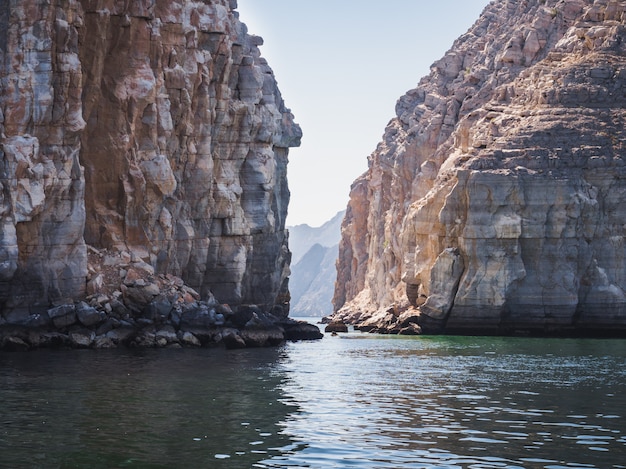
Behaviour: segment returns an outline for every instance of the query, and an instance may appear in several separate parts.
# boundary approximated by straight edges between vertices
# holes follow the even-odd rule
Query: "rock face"
[[[456,41],[450,51],[432,66],[431,73],[396,103],[397,117],[389,123],[381,143],[369,159],[369,170],[354,183],[340,246],[337,287],[334,298],[335,317],[380,330],[397,330],[416,323],[426,332],[473,333],[626,333],[626,146],[626,3],[612,0],[532,0],[524,2],[501,0],[490,3],[472,29]]]
[[[131,2],[82,0],[19,0],[0,10],[0,224],[0,322],[16,323],[37,312],[84,297],[86,293],[87,243],[97,248],[129,252],[161,274],[179,276],[205,299],[214,295],[221,302],[233,305],[254,304],[280,318],[288,314],[287,280],[290,257],[284,224],[289,196],[286,178],[288,148],[299,144],[301,132],[283,102],[271,69],[260,55],[261,38],[249,35],[239,20],[235,0],[140,0]]]

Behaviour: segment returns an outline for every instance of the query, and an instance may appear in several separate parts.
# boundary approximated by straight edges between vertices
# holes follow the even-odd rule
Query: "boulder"
[[[234,309],[232,313],[228,318],[228,321],[238,328],[244,328],[248,322],[252,320],[255,314],[257,315],[261,314],[261,310],[255,305],[243,305]]]
[[[228,349],[241,349],[247,347],[246,341],[239,334],[235,333],[230,333],[223,335],[223,342],[227,350]]]
[[[323,338],[323,334],[318,327],[305,321],[286,320],[279,323],[284,331],[284,336],[285,340],[293,341],[306,340],[315,340]]]
[[[240,332],[240,336],[245,343],[246,347],[260,347],[275,346],[285,341],[285,338],[283,329],[276,326],[259,329],[245,329]],[[233,347],[227,345],[228,349]]]
[[[53,323],[56,328],[63,328],[75,324],[77,319],[76,314],[76,307],[72,304],[65,304],[49,309],[47,312],[48,316],[51,318]]]
[[[342,321],[332,321],[328,324],[327,324],[324,330],[326,332],[348,332],[348,326]]]
[[[95,309],[84,302],[80,302],[75,309],[78,320],[81,324],[87,327],[95,326],[101,322],[106,318],[106,314],[103,312]]]
[[[199,339],[193,334],[192,333],[187,331],[182,334],[180,341],[182,345],[194,347],[200,347],[201,343]]]
[[[94,341],[96,337],[95,332],[87,329],[82,328],[69,332],[69,339],[71,346],[78,348],[87,348],[91,346]]]
[[[129,343],[131,339],[135,336],[136,332],[135,328],[131,326],[124,326],[108,331],[105,335],[105,337],[109,338],[113,343],[118,344],[125,344]]]

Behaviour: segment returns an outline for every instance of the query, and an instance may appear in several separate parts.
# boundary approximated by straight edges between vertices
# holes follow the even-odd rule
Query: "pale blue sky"
[[[432,63],[441,57],[451,46],[454,40],[470,28],[489,1],[483,0],[238,0],[240,18],[248,27],[250,33],[263,37],[265,42],[260,51],[273,69],[286,104],[293,112],[304,133],[301,147],[291,149],[288,175],[291,197],[287,222],[291,225],[305,223],[317,227],[346,207],[351,183],[367,169],[367,158],[375,149],[389,120],[395,116],[395,103],[400,96],[417,85],[420,78],[428,74]]]

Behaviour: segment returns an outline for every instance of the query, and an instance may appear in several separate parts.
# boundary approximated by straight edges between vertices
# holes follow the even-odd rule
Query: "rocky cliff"
[[[610,0],[498,0],[491,3],[471,29],[460,38],[417,87],[398,100],[397,115],[388,125],[382,141],[369,159],[369,170],[353,184],[340,247],[337,288],[334,295],[335,318],[350,321],[370,330],[466,333],[539,333],[626,332],[626,259],[625,255],[626,213],[626,2]]]
[[[250,35],[238,18],[236,0],[97,0],[20,0],[0,6],[0,224],[0,321],[17,324],[52,307],[100,292],[103,282],[99,266],[88,266],[87,244],[121,258],[147,264],[156,274],[179,276],[204,299],[213,298],[231,305],[252,304],[279,317],[287,316],[289,260],[285,219],[289,197],[286,176],[288,148],[299,145],[301,132],[282,99],[271,69],[260,55],[261,38]]]

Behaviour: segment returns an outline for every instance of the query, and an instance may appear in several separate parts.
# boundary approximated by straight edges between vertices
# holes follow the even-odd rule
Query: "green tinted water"
[[[560,468],[597,468],[626,467],[626,341],[450,337],[398,338],[353,334],[268,349],[226,351],[219,349],[80,351],[45,351],[0,354],[0,467],[103,467],[201,467],[220,468],[273,467]]]

